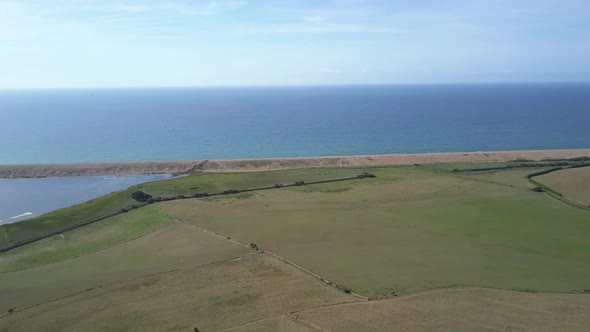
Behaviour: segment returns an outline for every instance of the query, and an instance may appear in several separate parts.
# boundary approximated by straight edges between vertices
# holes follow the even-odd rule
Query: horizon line
[[[473,82],[469,81],[459,82],[409,82],[387,83],[339,83],[319,84],[272,84],[234,85],[164,85],[160,86],[156,85],[140,86],[99,86],[69,87],[0,87],[0,91],[19,90],[74,90],[97,89],[163,89],[167,88],[171,89],[194,88],[209,88],[213,89],[218,88],[285,88],[308,87],[328,87],[383,86],[429,86],[452,85],[536,85],[559,84],[590,84],[590,80],[586,81],[515,81],[517,82],[507,81]]]

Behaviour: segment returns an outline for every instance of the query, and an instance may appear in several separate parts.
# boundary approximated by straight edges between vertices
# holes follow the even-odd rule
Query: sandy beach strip
[[[406,154],[311,157],[275,158],[227,160],[213,160],[207,161],[201,160],[105,163],[57,164],[21,165],[0,165],[0,178],[30,178],[76,176],[125,175],[170,174],[190,173],[199,171],[210,172],[250,172],[313,167],[353,167],[399,165],[451,163],[499,162],[520,159],[536,160],[549,159],[566,159],[578,157],[590,156],[590,149],[565,149],[561,150],[503,151],[442,153]]]

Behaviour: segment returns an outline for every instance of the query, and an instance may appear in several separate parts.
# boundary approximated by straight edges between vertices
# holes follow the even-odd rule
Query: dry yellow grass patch
[[[19,331],[60,331],[64,330],[81,331],[120,331],[124,330],[147,331],[192,331],[196,326],[201,331],[213,331],[235,327],[245,330],[257,326],[271,331],[281,317],[290,312],[324,305],[357,300],[282,262],[263,254],[252,254],[239,259],[150,276],[86,292],[21,311],[0,319],[0,330]],[[293,326],[298,325],[287,320],[282,326]]]
[[[561,193],[568,199],[578,203],[590,206],[590,167],[581,167],[579,168],[574,168],[562,170],[543,175],[535,178],[538,181]]]
[[[165,271],[199,265],[234,258],[252,252],[251,250],[180,223],[176,223],[135,240],[76,258],[19,271],[0,274],[0,316],[11,308],[18,309],[89,289]]]
[[[488,289],[447,289],[425,292],[384,301],[376,301],[327,307],[305,311],[295,314],[301,321],[332,331],[537,331],[590,331],[590,294],[557,294],[527,293]]]

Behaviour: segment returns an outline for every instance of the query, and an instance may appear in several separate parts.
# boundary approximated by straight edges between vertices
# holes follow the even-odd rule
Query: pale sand
[[[407,154],[350,156],[278,158],[230,160],[213,160],[205,162],[201,160],[183,161],[100,163],[36,165],[0,165],[0,178],[20,178],[43,177],[72,176],[123,175],[156,174],[170,174],[189,173],[197,171],[214,172],[250,172],[313,167],[353,167],[399,165],[451,163],[498,162],[514,160],[519,158],[532,160],[553,159],[565,159],[577,157],[590,156],[590,149],[571,149],[567,150],[500,151],[482,152],[448,153]]]

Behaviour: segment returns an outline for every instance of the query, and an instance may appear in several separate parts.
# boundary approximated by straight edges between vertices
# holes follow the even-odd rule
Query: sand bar
[[[521,158],[531,160],[554,159],[565,159],[579,157],[590,156],[590,149],[567,149],[561,150],[498,151],[482,152],[469,152],[374,155],[319,157],[270,158],[260,159],[221,160],[197,160],[140,162],[99,163],[63,164],[13,165],[0,165],[0,178],[26,178],[49,177],[114,175],[167,174],[191,173],[199,171],[212,172],[248,172],[315,167],[352,167],[420,164],[509,161]]]

